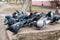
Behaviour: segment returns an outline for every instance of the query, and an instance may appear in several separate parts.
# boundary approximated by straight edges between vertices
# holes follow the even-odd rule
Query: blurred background
[[[12,40],[12,36],[11,33],[9,31],[7,33],[5,29],[7,27],[4,24],[5,15],[11,14],[17,10],[21,11],[22,9],[26,8],[25,10],[29,11],[29,12],[40,12],[41,13],[41,12],[48,13],[49,11],[52,11],[55,12],[57,6],[59,9],[58,10],[60,11],[60,0],[44,0],[43,2],[42,0],[29,0],[29,1],[28,0],[0,0],[0,40],[9,40],[9,39]],[[56,24],[56,25],[54,25],[54,27],[49,25],[44,29],[43,32],[44,30],[49,30],[50,29],[51,30],[52,29],[60,30],[60,24]],[[25,32],[26,30],[29,32],[29,31],[32,30],[32,31],[37,31],[33,29],[28,28],[26,29],[26,28],[22,28],[21,32],[20,32],[21,33],[21,32]],[[8,34],[8,37],[7,37],[7,34]],[[3,37],[3,36],[5,36]],[[27,4],[28,4],[28,5]],[[24,5],[25,5],[25,6]],[[28,8],[27,8],[28,7]],[[28,9],[28,10],[27,9]],[[49,26],[49,27],[48,27]],[[42,31],[42,30],[41,30]],[[9,37],[9,38],[8,38]],[[60,40],[60,39],[59,40]]]

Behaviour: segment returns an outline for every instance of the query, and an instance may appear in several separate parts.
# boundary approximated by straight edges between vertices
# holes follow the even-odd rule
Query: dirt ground
[[[5,30],[6,26],[4,24],[4,19],[5,15],[7,15],[12,13],[16,10],[15,9],[19,10],[20,8],[20,6],[12,6],[7,4],[7,6],[5,3],[4,5],[0,5],[2,6],[0,10],[0,40],[10,40],[8,39],[12,40],[12,36],[13,36],[11,32]],[[47,25],[41,30],[35,30],[35,27],[27,27],[21,28],[22,29],[18,31],[21,33],[28,33],[26,32],[30,33],[28,32],[39,31],[43,32],[46,31],[59,30],[60,30],[60,20],[56,25],[56,23],[53,25]],[[47,13],[49,11],[55,11],[55,9],[46,9],[40,8],[42,9],[36,8],[32,8],[33,11],[42,12]],[[8,34],[7,36],[5,35]],[[9,39],[8,37],[9,35]],[[8,7],[5,7],[6,6]],[[60,10],[60,9],[59,8],[59,10]],[[7,33],[6,34],[6,32],[7,32]]]

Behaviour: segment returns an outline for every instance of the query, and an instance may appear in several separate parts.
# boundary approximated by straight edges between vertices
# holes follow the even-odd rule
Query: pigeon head
[[[21,13],[17,10],[16,11],[17,13]]]
[[[19,31],[14,30],[13,27],[9,27],[5,29],[8,30],[15,34]]]
[[[7,19],[11,18],[11,16],[5,16],[6,20]]]
[[[8,23],[9,25],[9,18],[10,20],[11,16],[5,16],[5,18],[6,18],[4,22],[6,26]]]

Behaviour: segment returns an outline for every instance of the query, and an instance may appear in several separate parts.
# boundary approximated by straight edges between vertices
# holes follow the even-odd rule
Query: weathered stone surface
[[[3,18],[0,16],[0,40],[9,40],[6,30],[5,30],[5,26],[3,24],[5,24],[3,23]],[[3,26],[2,26],[3,25]]]
[[[38,31],[34,30],[31,31],[31,28],[30,31],[27,29],[23,31],[18,33],[18,34],[14,36],[13,40],[58,40],[60,36],[60,30],[36,30]],[[20,31],[21,31],[21,30],[20,29]],[[28,31],[27,32],[27,30],[28,30]]]

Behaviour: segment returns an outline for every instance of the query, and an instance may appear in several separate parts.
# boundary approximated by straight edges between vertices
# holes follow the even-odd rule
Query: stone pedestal
[[[60,38],[60,30],[58,29],[57,30],[43,29],[43,30],[33,30],[29,28],[29,29],[26,28],[26,30],[23,30],[23,29],[18,32],[18,34],[16,34],[14,37],[13,40],[58,40]],[[23,31],[22,30],[23,30]]]

